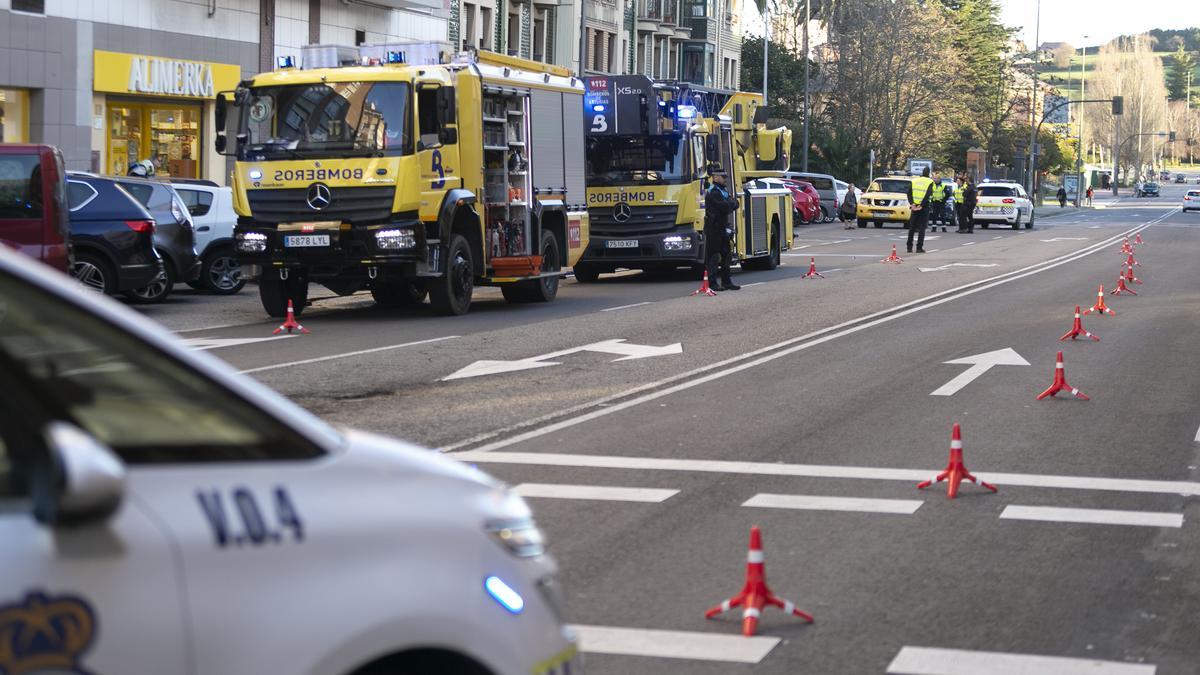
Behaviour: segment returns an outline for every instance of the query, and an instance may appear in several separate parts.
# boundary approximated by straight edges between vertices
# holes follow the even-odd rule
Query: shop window
[[[7,143],[20,143],[28,141],[28,94],[24,90],[0,89],[0,142]]]
[[[186,105],[110,102],[108,109],[108,174],[125,175],[132,163],[147,159],[154,161],[157,176],[195,178],[200,174],[201,137],[201,107]]]

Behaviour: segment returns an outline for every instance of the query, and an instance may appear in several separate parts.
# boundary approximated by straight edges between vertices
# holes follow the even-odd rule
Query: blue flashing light
[[[280,69],[295,68],[295,57],[290,55],[285,56],[277,56],[277,67]]]
[[[659,100],[658,102],[658,106],[661,107],[666,107],[667,103],[663,100]]]
[[[404,52],[400,51],[388,51],[386,55],[386,64],[402,64],[406,62],[406,57]]]
[[[498,577],[493,575],[486,578],[484,584],[485,589],[494,600],[512,614],[518,614],[524,609],[524,601],[520,594],[504,582]]]
[[[692,119],[696,117],[697,112],[695,106],[685,105],[679,105],[676,110],[678,119]]]
[[[602,104],[596,104],[592,106],[592,108],[594,112],[604,112],[606,108],[606,106]]]
[[[263,174],[261,170],[255,169],[251,169],[248,174],[250,179],[256,181],[262,179]]]

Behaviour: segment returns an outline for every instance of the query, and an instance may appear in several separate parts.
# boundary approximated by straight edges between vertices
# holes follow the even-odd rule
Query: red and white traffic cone
[[[932,479],[918,483],[917,488],[922,489],[943,481],[948,481],[947,495],[950,500],[956,498],[961,481],[966,480],[975,483],[993,492],[997,492],[997,487],[978,479],[966,469],[963,458],[963,448],[960,425],[955,423],[952,429],[952,437],[948,464],[944,470]]]
[[[1133,249],[1128,238],[1129,237],[1125,237],[1122,246],[1118,252],[1120,254],[1133,254]]]
[[[1127,287],[1125,283],[1125,276],[1119,273],[1118,282],[1115,288],[1109,293],[1115,295],[1120,295],[1123,293],[1128,293],[1136,296],[1138,293]],[[1129,270],[1133,268],[1125,268]]]
[[[1126,262],[1125,260],[1125,265],[1129,267],[1138,266],[1142,266],[1140,262],[1136,261],[1132,252],[1130,252],[1127,257]]]
[[[295,318],[293,304],[290,298],[288,302],[286,318],[284,323],[274,330],[272,334],[275,335],[285,331],[290,334],[294,331],[304,334],[312,332],[297,322]]]
[[[1133,268],[1129,266],[1125,266],[1125,280],[1127,284],[1133,284],[1135,283],[1141,285],[1143,282],[1138,278],[1134,275]]]
[[[1073,395],[1082,400],[1090,400],[1090,397],[1068,384],[1065,378],[1065,370],[1063,358],[1063,352],[1059,351],[1057,354],[1053,384],[1047,389],[1036,397],[1036,400],[1042,400],[1047,397],[1052,397],[1061,392],[1068,392]]]
[[[1075,309],[1073,328],[1058,340],[1063,341],[1069,338],[1073,340],[1081,336],[1089,338],[1098,342],[1100,338],[1086,331],[1082,325],[1080,306],[1077,305]]]
[[[752,526],[750,534],[750,542],[747,560],[745,584],[737,595],[706,611],[705,618],[710,619],[733,608],[743,607],[743,635],[749,637],[755,634],[761,613],[765,605],[771,605],[781,609],[786,613],[803,619],[810,623],[814,622],[813,617],[797,608],[792,602],[777,598],[768,587],[765,580],[765,567],[761,531],[758,526]]]
[[[1098,293],[1098,299],[1095,305],[1091,307],[1082,314],[1086,315],[1095,312],[1102,315],[1106,313],[1115,316],[1115,311],[1105,305],[1105,301],[1103,285],[1101,283]]]
[[[895,243],[892,248],[891,252],[889,256],[881,260],[882,263],[896,263],[898,264],[903,262],[903,259],[898,256],[897,252],[897,248]]]
[[[699,295],[716,296],[716,292],[711,289],[709,283],[707,270],[705,270],[703,274],[702,281],[700,288],[692,292],[689,297]]]
[[[1142,238],[1140,233],[1139,231],[1136,235],[1135,239],[1132,244],[1138,245],[1146,244],[1145,243]]]
[[[810,267],[808,271],[802,276],[802,279],[807,279],[811,278],[816,277],[824,278],[825,277],[816,270],[815,262],[815,258],[810,258]]]

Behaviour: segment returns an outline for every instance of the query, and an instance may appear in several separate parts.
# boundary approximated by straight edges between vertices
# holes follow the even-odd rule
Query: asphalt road
[[[425,309],[396,312],[375,309],[368,295],[317,301],[302,318],[311,335],[272,339],[252,287],[232,299],[185,293],[145,313],[334,422],[392,433],[475,463],[526,491],[562,565],[569,617],[581,627],[587,673],[869,673],[1012,672],[970,670],[974,651],[1099,661],[1078,672],[1074,661],[1029,661],[1027,672],[1200,673],[1200,641],[1194,627],[1200,604],[1195,496],[1200,494],[1200,384],[1194,338],[1200,325],[1200,214],[1177,212],[1182,188],[1166,186],[1160,200],[1097,199],[1098,210],[1042,209],[1034,230],[995,229],[931,235],[925,256],[903,254],[902,230],[842,230],[840,225],[806,226],[779,270],[738,274],[741,291],[693,298],[694,279],[624,274],[588,286],[567,280],[554,304],[512,307],[488,289],[465,318],[437,318]],[[817,617],[812,626],[768,608],[755,641],[740,638],[740,614],[705,622],[703,611],[741,589],[749,527],[764,528],[768,580],[776,592]],[[1056,342],[1071,326],[1074,305],[1093,305],[1099,284],[1111,290],[1121,269],[1120,239],[1137,231],[1148,243],[1137,248],[1138,297],[1105,295],[1117,316],[1083,317],[1100,342]],[[967,467],[1000,488],[995,494],[965,483],[957,500],[946,500],[944,484],[919,492],[914,485],[943,469],[954,422],[962,424]],[[948,396],[930,395],[972,366],[945,363],[1007,348],[1030,365],[997,365]],[[1068,380],[1093,400],[1033,400],[1051,382],[1058,349],[1064,350]],[[906,260],[898,266],[879,263],[895,242]],[[825,279],[802,280],[811,255]]]

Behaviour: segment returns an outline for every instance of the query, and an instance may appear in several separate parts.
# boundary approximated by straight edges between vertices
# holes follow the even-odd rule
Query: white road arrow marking
[[[1053,237],[1055,238],[1040,240],[1041,242],[1050,243],[1064,241],[1083,241],[1088,239],[1085,237]]]
[[[956,267],[989,268],[998,266],[998,264],[963,263],[952,263],[936,267],[919,267],[918,269],[922,272],[929,272],[944,271],[951,268]]]
[[[184,340],[185,345],[196,350],[207,350],[240,345],[298,337],[294,334],[276,336],[248,338],[193,338]]]
[[[954,365],[968,365],[972,366],[930,394],[934,396],[951,396],[995,366],[1001,365],[1024,366],[1031,364],[1010,348],[1003,349],[949,361],[943,363]]]
[[[523,359],[509,361],[497,360],[483,360],[477,361],[442,379],[446,381],[560,365],[560,362],[552,360],[565,356],[585,351],[619,355],[613,362],[625,361],[683,353],[682,343],[676,343],[659,347],[628,343],[623,339],[613,339]]]

